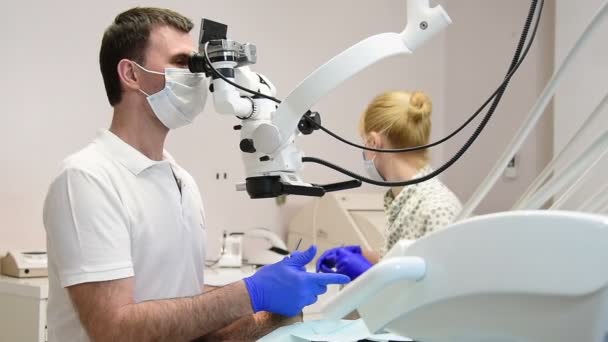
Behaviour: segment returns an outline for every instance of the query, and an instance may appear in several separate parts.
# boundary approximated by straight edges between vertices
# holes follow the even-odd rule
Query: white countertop
[[[26,278],[16,278],[0,274],[0,294],[9,294],[44,299],[48,298],[48,277]],[[251,275],[254,273],[254,268],[250,266],[245,266],[241,268],[206,268],[204,273],[205,277],[205,284],[213,286],[223,286],[242,279]]]

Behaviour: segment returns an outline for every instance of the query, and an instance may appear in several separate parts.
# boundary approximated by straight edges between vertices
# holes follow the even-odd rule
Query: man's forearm
[[[215,286],[205,285],[202,288],[202,293],[205,293],[216,290],[222,287],[218,286]]]
[[[270,333],[274,330],[287,325],[302,321],[302,316],[300,315],[291,318],[267,312],[259,312],[255,314],[246,316],[231,324],[226,327],[207,335],[195,341],[201,342],[230,341],[254,341]]]
[[[152,301],[128,305],[121,308],[116,318],[117,333],[112,341],[188,341],[197,337],[202,336],[226,326],[244,316],[251,316],[252,310],[247,290],[243,282],[238,282],[207,293],[194,297]]]

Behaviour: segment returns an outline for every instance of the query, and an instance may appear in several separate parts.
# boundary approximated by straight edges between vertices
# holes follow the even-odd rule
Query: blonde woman
[[[385,234],[385,242],[381,252],[363,250],[358,246],[344,246],[328,250],[317,260],[317,272],[345,274],[353,280],[374,264],[400,239],[417,239],[429,233],[442,228],[451,223],[461,209],[461,204],[457,197],[437,177],[425,182],[409,186],[389,189],[384,198],[384,207],[388,222]],[[381,149],[391,149],[413,147],[428,144],[430,140],[432,103],[428,96],[421,92],[390,91],[378,96],[369,104],[360,121],[360,134],[366,146]],[[405,181],[422,177],[433,171],[429,164],[429,158],[427,150],[405,153],[384,153],[364,151],[363,159],[370,178],[380,181]]]

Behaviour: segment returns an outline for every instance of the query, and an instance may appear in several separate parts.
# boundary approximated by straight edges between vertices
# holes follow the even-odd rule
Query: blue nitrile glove
[[[347,284],[351,279],[341,274],[329,274],[309,273],[305,271],[305,267],[314,257],[316,253],[316,246],[312,245],[308,250],[301,252],[295,252],[278,263],[264,266],[253,275],[244,279],[245,284],[250,296],[253,312],[266,311],[291,317],[300,313],[305,306],[312,304],[317,301],[317,296],[326,292],[328,284]]]
[[[370,268],[373,265],[362,255],[360,246],[345,246],[326,251],[319,259],[317,263],[317,271],[325,273],[334,273],[347,275],[352,281]]]
[[[316,266],[316,271],[326,273],[335,273],[334,269],[337,264],[337,257],[336,252],[339,250],[347,250],[353,253],[361,255],[362,253],[361,247],[357,245],[351,245],[347,246],[344,246],[332,248],[327,250],[318,258]]]
[[[359,276],[373,266],[361,253],[354,253],[346,249],[341,249],[336,252],[336,257],[337,261],[336,266],[336,273],[347,275],[351,280],[355,280]]]

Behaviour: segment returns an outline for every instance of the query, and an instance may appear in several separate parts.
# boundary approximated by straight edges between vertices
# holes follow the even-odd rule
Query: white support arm
[[[222,114],[236,115],[238,117],[245,117],[251,115],[254,109],[254,105],[252,101],[246,98],[242,98],[238,90],[233,86],[227,83],[220,78],[212,79],[213,91],[213,98],[215,110],[219,113]],[[229,61],[225,62],[218,62],[214,63],[214,67],[218,69],[223,68],[227,68],[232,69],[236,66],[236,62]],[[235,78],[228,78],[233,82],[236,82]]]
[[[586,179],[593,172],[591,172],[597,163],[594,163],[591,167],[586,170],[584,170],[580,177],[574,181],[574,183],[569,186],[560,196],[555,199],[553,203],[549,208],[549,210],[558,210],[563,207],[566,203],[585,183]]]
[[[280,105],[273,117],[272,123],[261,124],[252,135],[256,148],[266,154],[272,154],[287,143],[289,138],[293,135],[302,116],[326,94],[345,81],[366,68],[385,58],[401,54],[411,54],[418,46],[451,23],[450,18],[440,5],[430,9],[428,0],[408,0],[408,24],[402,33],[385,33],[370,37],[358,43],[336,56],[316,70],[294,89]]]
[[[608,132],[606,132],[576,158],[568,164],[563,172],[561,172],[544,185],[539,191],[532,196],[528,203],[522,203],[523,209],[530,210],[540,209],[546,202],[558,192],[562,190],[569,184],[573,183],[583,173],[587,170],[593,168],[604,156],[608,151]]]
[[[590,197],[577,208],[577,211],[592,213],[596,213],[601,210],[601,206],[608,205],[608,183],[600,188],[597,192]]]
[[[220,79],[213,80],[214,92],[213,101],[214,99],[214,108],[218,113],[223,114],[234,115],[238,117],[245,117],[251,115],[253,111],[253,102],[247,98],[242,98],[237,90],[231,85]]]
[[[457,219],[460,220],[469,217],[492,188],[508,164],[515,152],[519,150],[525,140],[529,135],[544,112],[555,92],[566,71],[572,65],[573,61],[580,53],[583,47],[587,46],[589,39],[598,29],[605,20],[608,13],[608,1],[606,1],[595,15],[592,20],[583,33],[576,42],[574,47],[570,50],[564,61],[559,67],[545,88],[517,133],[489,174],[464,206]]]
[[[594,109],[592,113],[587,117],[585,121],[576,132],[564,146],[561,151],[557,154],[536,178],[526,191],[512,208],[514,210],[518,210],[523,208],[523,204],[529,201],[530,197],[548,180],[559,165],[563,165],[567,157],[569,157],[572,151],[577,144],[579,138],[583,137],[588,130],[595,127],[598,123],[596,122],[601,116],[608,103],[608,91]]]
[[[245,96],[250,94],[229,84],[220,78],[212,79],[214,108],[218,113],[223,114],[234,115],[238,117],[244,117],[253,118],[261,112],[256,103]],[[254,72],[247,66],[240,67],[236,68],[236,62],[217,62],[213,64],[216,69],[223,68],[229,68],[234,70],[234,78],[228,78],[228,79],[245,88],[258,90],[264,94],[272,96],[276,96],[276,89],[267,77]],[[260,77],[267,83],[263,86],[260,85]]]
[[[394,257],[382,261],[371,268],[353,282],[340,291],[337,296],[327,303],[322,310],[322,314],[325,319],[340,319],[360,306],[371,296],[394,282],[406,280],[417,281],[421,280],[426,274],[426,263],[422,258],[416,257]]]

